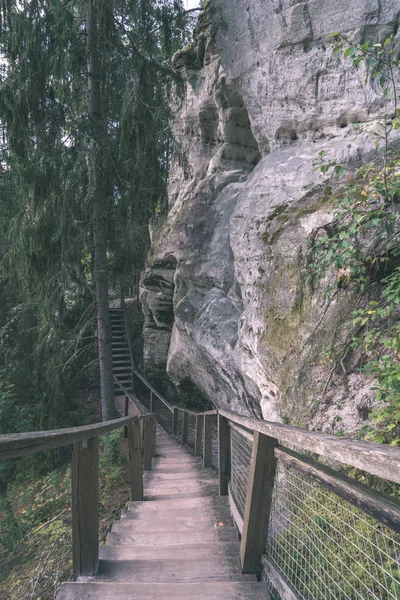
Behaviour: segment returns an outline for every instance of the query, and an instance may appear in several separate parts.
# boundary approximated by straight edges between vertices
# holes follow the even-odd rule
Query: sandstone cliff
[[[332,160],[356,166],[374,157],[374,141],[369,134],[382,110],[379,94],[366,82],[362,68],[354,70],[342,56],[334,53],[329,34],[335,30],[352,35],[358,40],[382,40],[398,31],[400,9],[399,0],[263,0],[210,0],[195,32],[195,42],[175,55],[174,66],[180,76],[173,108],[175,151],[169,191],[170,210],[165,223],[153,238],[153,246],[141,284],[141,298],[145,315],[144,352],[146,374],[159,381],[167,375],[178,391],[189,397],[273,420],[282,420],[326,430],[354,433],[368,416],[373,400],[372,384],[357,372],[357,357],[349,354],[333,371],[326,348],[343,345],[348,332],[346,324],[354,307],[354,292],[344,292],[328,307],[325,296],[305,283],[305,240],[331,220],[332,192],[311,164],[322,149]]]

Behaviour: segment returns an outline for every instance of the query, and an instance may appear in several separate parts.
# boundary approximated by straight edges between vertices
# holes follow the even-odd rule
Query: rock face
[[[362,66],[356,71],[341,54],[334,54],[330,32],[339,31],[362,41],[381,40],[397,33],[400,8],[397,0],[267,0],[210,0],[195,32],[195,43],[175,56],[174,65],[180,75],[173,108],[173,127],[176,144],[169,192],[170,212],[154,244],[141,284],[145,320],[144,333],[146,373],[155,380],[168,376],[178,392],[241,412],[318,428],[354,432],[368,415],[373,400],[370,383],[355,371],[356,358],[348,353],[336,370],[328,358],[327,347],[345,345],[348,330],[346,323],[356,303],[350,292],[343,292],[329,306],[320,290],[312,290],[305,280],[305,240],[331,220],[332,191],[313,168],[313,160],[322,149],[332,160],[357,166],[370,159],[375,151],[370,133],[383,110],[379,94],[366,82]],[[356,133],[352,123],[361,125]]]

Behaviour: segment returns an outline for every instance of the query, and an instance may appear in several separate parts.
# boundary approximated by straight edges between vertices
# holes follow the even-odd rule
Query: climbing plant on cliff
[[[331,273],[326,291],[330,300],[344,289],[358,292],[358,308],[353,312],[352,331],[344,347],[340,347],[337,359],[343,361],[351,349],[362,350],[363,370],[375,378],[374,388],[381,405],[375,412],[376,430],[369,432],[370,439],[400,445],[400,188],[400,156],[397,132],[400,128],[400,111],[398,105],[399,62],[397,49],[391,37],[380,43],[359,45],[337,32],[331,35],[335,39],[334,52],[344,51],[344,57],[351,60],[353,68],[364,66],[367,82],[377,90],[384,106],[383,113],[373,133],[381,159],[372,164],[366,165],[354,172],[330,161],[322,151],[315,162],[315,168],[326,174],[330,173],[339,180],[332,221],[316,234],[310,243],[308,272],[309,280],[320,279]]]
[[[94,248],[93,233],[97,215],[103,222],[103,264],[98,270],[106,278],[114,280],[142,260],[148,245],[148,221],[156,206],[164,201],[169,156],[168,101],[171,53],[185,41],[186,19],[181,0],[115,0],[111,2],[96,2],[95,31],[97,37],[95,47],[88,47],[87,9],[92,4],[83,1],[35,0],[24,2],[5,0],[0,6],[0,53],[2,57],[0,107],[0,119],[4,140],[0,168],[13,182],[13,202],[4,224],[1,251],[1,283],[8,300],[1,314],[2,347],[0,366],[4,366],[10,386],[15,386],[17,379],[24,379],[27,386],[25,397],[32,406],[30,428],[66,425],[71,405],[71,383],[82,368],[91,364],[90,347],[95,343],[93,321]],[[24,378],[12,346],[16,341],[20,354],[32,357],[35,368],[28,367]],[[96,87],[101,110],[89,109],[88,94]],[[89,57],[97,60],[96,75],[88,78]],[[6,203],[2,193],[0,204]]]

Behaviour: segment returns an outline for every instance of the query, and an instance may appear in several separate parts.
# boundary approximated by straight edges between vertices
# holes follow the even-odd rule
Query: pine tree
[[[4,222],[0,246],[1,280],[7,300],[0,314],[0,326],[3,332],[0,362],[9,374],[5,377],[14,385],[16,381],[29,381],[32,428],[63,425],[71,421],[71,398],[82,367],[89,364],[93,327],[93,287],[97,287],[98,339],[105,352],[100,352],[100,364],[107,363],[103,387],[103,416],[108,419],[113,413],[110,337],[108,318],[108,279],[113,283],[131,273],[133,265],[140,269],[148,246],[148,222],[156,207],[164,206],[171,137],[168,126],[168,99],[171,77],[169,61],[172,52],[186,42],[187,29],[181,2],[176,0],[25,0],[3,0],[0,9],[0,53],[4,58],[0,94],[0,122],[4,128],[7,150],[2,157],[3,169],[12,183],[13,206]],[[31,358],[24,365],[10,349],[10,325],[19,345],[18,352]],[[0,187],[0,211],[7,208],[7,195]],[[24,339],[29,341],[24,350]]]

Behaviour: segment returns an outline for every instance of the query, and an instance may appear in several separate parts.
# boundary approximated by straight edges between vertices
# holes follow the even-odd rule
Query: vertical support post
[[[140,423],[139,419],[128,426],[128,437],[129,459],[130,473],[131,495],[131,501],[142,501],[143,499],[142,459],[141,448],[141,440]]]
[[[152,432],[153,426],[151,420],[147,418],[143,420],[143,439],[144,461],[144,470],[148,471],[152,469]]]
[[[154,395],[151,389],[150,392],[150,411],[151,413],[155,413],[156,411],[156,403]]]
[[[132,382],[132,391],[135,396],[136,394],[136,378],[133,368],[131,372]]]
[[[73,555],[73,576],[74,580],[81,576],[93,576],[96,572],[98,560],[98,534],[99,530],[98,521],[99,497],[98,485],[99,467],[99,452],[98,437],[74,443],[71,473],[72,485],[72,533]]]
[[[129,414],[129,400],[128,396],[125,396],[124,409],[124,415],[126,418]],[[124,428],[124,438],[127,438],[128,436],[128,428],[126,425]]]
[[[157,427],[157,423],[155,415],[154,415],[151,420],[152,432],[152,456],[155,457],[156,455],[156,439]]]
[[[254,432],[252,454],[248,487],[240,552],[243,573],[260,575],[262,570],[261,557],[264,551],[268,530],[277,460],[273,449],[278,445],[278,440],[269,436],[264,435],[258,432]]]
[[[186,445],[188,440],[188,418],[189,416],[187,412],[185,411],[183,411],[183,415],[182,434],[182,445]]]
[[[230,469],[230,428],[228,419],[219,414],[218,415],[218,462],[219,484],[219,495],[224,496],[228,495],[228,485]]]
[[[203,426],[204,419],[203,415],[199,414],[196,417],[196,421],[195,444],[195,456],[198,457],[202,455],[202,438],[203,430],[204,424]]]
[[[178,409],[175,407],[173,407],[172,424],[172,434],[175,438],[177,436],[178,418]]]
[[[203,440],[203,468],[210,468],[211,466],[212,440],[212,429],[211,427],[212,423],[211,419],[212,415],[205,414],[204,417]]]

